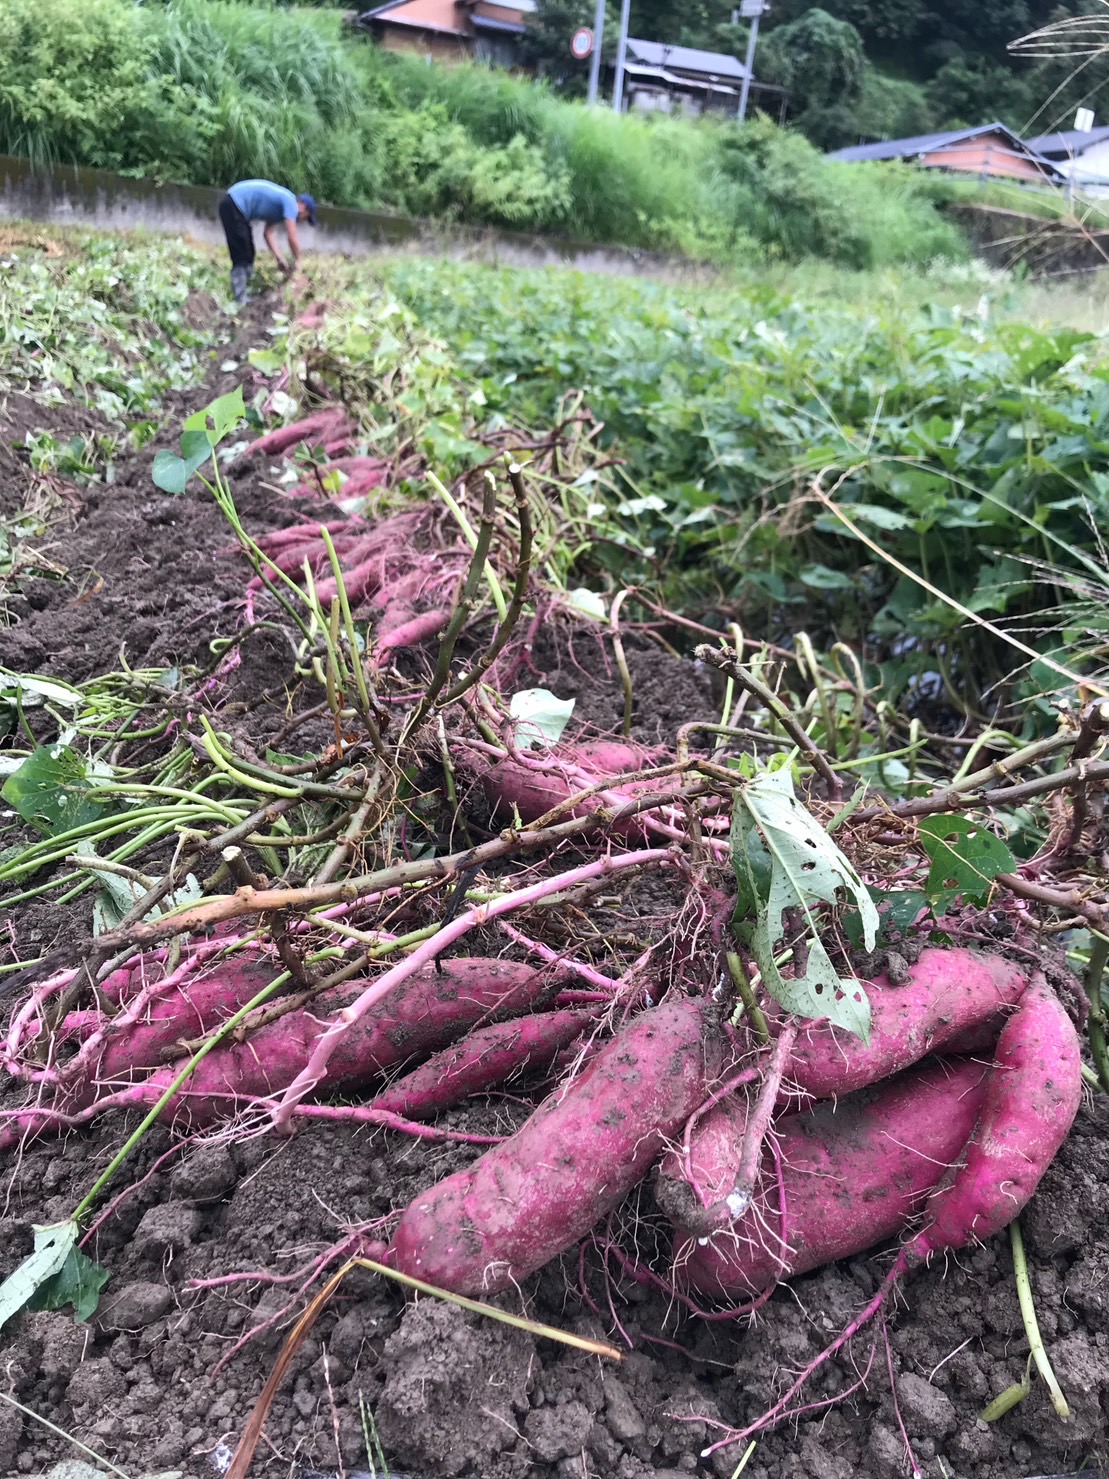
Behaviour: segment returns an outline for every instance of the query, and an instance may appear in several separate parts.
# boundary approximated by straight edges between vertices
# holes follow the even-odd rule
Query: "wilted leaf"
[[[25,1306],[32,1310],[57,1311],[73,1304],[75,1320],[84,1322],[94,1313],[99,1302],[100,1293],[110,1276],[108,1270],[91,1260],[74,1244],[70,1248],[61,1268],[49,1278],[40,1283]]]
[[[855,901],[865,947],[873,949],[879,922],[874,903],[854,869],[829,836],[797,800],[788,770],[762,773],[738,790],[732,830],[732,856],[739,890],[735,926],[749,942],[768,991],[789,1011],[809,1019],[826,1019],[866,1040],[870,1021],[869,1003],[859,981],[839,977],[822,943],[811,906]],[[785,927],[783,917],[786,910],[798,910],[804,922],[808,959],[803,973],[784,979],[774,957]]]
[[[1012,1385],[1004,1390],[987,1405],[979,1415],[980,1420],[986,1423],[997,1421],[1022,1402],[1031,1392],[1031,1373],[1032,1359],[1031,1355],[1027,1358],[1025,1374],[1023,1381]]]
[[[34,707],[50,702],[74,709],[83,702],[80,692],[64,684],[30,675],[0,673],[0,701],[14,704],[18,701],[24,709]]]
[[[60,1272],[75,1247],[79,1231],[78,1224],[71,1219],[61,1223],[34,1227],[34,1250],[0,1286],[0,1329],[31,1302],[40,1288]]]
[[[566,600],[569,607],[580,614],[601,621],[606,619],[606,608],[604,599],[599,595],[585,588],[577,588],[568,592]]]

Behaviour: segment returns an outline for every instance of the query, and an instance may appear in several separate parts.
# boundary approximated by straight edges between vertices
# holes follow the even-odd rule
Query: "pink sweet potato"
[[[528,1071],[543,1071],[559,1051],[581,1037],[595,1019],[592,1013],[579,1009],[539,1013],[473,1030],[459,1043],[439,1053],[391,1085],[373,1100],[373,1107],[387,1110],[412,1120],[428,1120],[472,1096],[488,1091]]]
[[[576,764],[591,772],[599,779],[635,772],[663,763],[668,757],[663,747],[647,747],[629,742],[607,739],[580,742],[574,749],[572,757]]]
[[[360,521],[348,519],[322,523],[314,520],[300,522],[260,536],[257,541],[260,548],[270,554],[289,545],[314,541],[321,543],[321,530],[325,529],[334,537],[360,532]]]
[[[1034,978],[1000,1036],[981,1114],[962,1165],[936,1189],[927,1206],[928,1223],[910,1247],[917,1254],[957,1248],[999,1233],[1027,1204],[1073,1124],[1082,1097],[1081,1048],[1076,1030],[1062,1005],[1041,975]]]
[[[439,608],[409,616],[406,620],[378,632],[376,646],[375,659],[378,664],[396,651],[415,646],[440,634],[450,619],[450,613]]]
[[[319,1091],[356,1088],[372,1081],[387,1069],[442,1048],[479,1024],[530,1011],[558,989],[558,976],[510,961],[462,958],[443,963],[442,975],[430,966],[414,974],[350,1027],[331,1058]],[[275,1094],[288,1086],[303,1069],[319,1036],[332,1024],[332,1014],[360,993],[367,983],[358,981],[321,995],[311,1007],[291,1012],[254,1030],[243,1042],[227,1041],[211,1052],[196,1069],[181,1095],[166,1108],[167,1119],[186,1115],[195,1123],[205,1123],[235,1110],[235,1100]],[[136,1103],[152,1103],[172,1082],[183,1065],[180,1061],[160,1070],[136,1087]]]
[[[947,1059],[917,1067],[891,1081],[777,1121],[774,1131],[783,1167],[786,1213],[782,1226],[775,1161],[769,1147],[764,1150],[759,1188],[762,1204],[704,1241],[678,1225],[675,1240],[676,1278],[687,1287],[723,1299],[748,1298],[774,1283],[860,1252],[905,1230],[950,1165],[962,1156],[986,1095],[987,1067],[970,1059]],[[710,1111],[696,1126],[690,1144],[691,1169],[709,1202],[724,1200],[734,1187],[745,1124],[746,1101],[734,1095]],[[659,1201],[681,1222],[679,1189],[693,1205],[676,1152],[670,1152],[660,1166]]]
[[[338,471],[349,477],[356,473],[368,472],[379,475],[388,465],[381,459],[364,455],[346,455],[330,461],[319,470],[325,476],[334,471]]]
[[[508,757],[483,769],[478,778],[495,813],[510,815],[515,807],[524,823],[534,821],[579,792],[603,783],[626,762],[625,769],[641,770],[648,752],[616,742],[595,742],[577,750],[566,747],[557,759],[522,762]],[[674,777],[647,782],[630,781],[594,795],[568,809],[567,817],[586,816],[601,808],[633,799],[647,791],[664,791],[678,783]],[[641,834],[644,823],[633,818],[617,829],[622,835]]]
[[[243,456],[279,456],[292,447],[305,442],[316,444],[325,443],[334,439],[337,433],[348,424],[346,413],[341,409],[330,408],[316,412],[300,421],[271,431],[258,438],[244,449]]]
[[[893,1076],[932,1053],[947,1051],[968,1052],[989,1049],[1027,986],[1027,979],[1008,959],[963,949],[926,949],[910,969],[908,982],[894,987],[882,976],[866,987],[872,1010],[869,1043],[823,1022],[815,1025],[798,1038],[786,1072],[786,1082],[817,1099],[832,1098]]]
[[[94,1076],[103,1080],[117,1080],[160,1067],[177,1043],[209,1034],[273,980],[281,967],[272,962],[241,957],[222,962],[202,979],[187,979],[154,998],[140,1020],[130,1024],[114,1022],[108,1026]]]
[[[511,1138],[487,1152],[471,1165],[418,1195],[401,1216],[387,1256],[398,1270],[460,1294],[500,1291],[539,1268],[580,1239],[638,1183],[666,1141],[702,1101],[718,1067],[718,1039],[702,1002],[672,1001],[640,1014],[605,1046],[581,1076],[552,1094]]]
[[[347,562],[341,562],[344,584],[349,603],[353,606],[377,592],[385,578],[384,560],[380,553],[348,567]],[[317,596],[321,605],[326,608],[338,593],[338,582],[331,577],[317,583]]]

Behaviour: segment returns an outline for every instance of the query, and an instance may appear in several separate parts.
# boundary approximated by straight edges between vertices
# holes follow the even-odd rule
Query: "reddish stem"
[[[558,874],[467,911],[446,925],[368,987],[358,998],[339,1013],[334,1023],[318,1040],[307,1065],[285,1091],[273,1114],[274,1128],[287,1129],[294,1107],[323,1079],[328,1062],[347,1030],[388,993],[422,967],[431,963],[449,946],[474,928],[550,896],[579,886],[592,879],[614,871],[670,861],[673,854],[667,849],[645,849],[613,857],[607,856],[595,862]]]
[[[746,1440],[755,1434],[775,1425],[789,1414],[786,1410],[811,1376],[838,1353],[840,1349],[880,1311],[889,1295],[909,1268],[908,1250],[902,1249],[875,1296],[830,1345],[808,1364],[782,1398],[761,1417],[745,1429],[731,1432],[709,1448],[702,1451],[702,1457],[708,1457],[718,1449]],[[845,1394],[841,1393],[829,1400],[840,1401]]]

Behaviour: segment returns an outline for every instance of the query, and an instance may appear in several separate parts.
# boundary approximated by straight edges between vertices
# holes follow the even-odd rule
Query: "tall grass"
[[[170,0],[160,7],[117,0],[0,0],[0,149],[220,186],[246,176],[272,177],[330,202],[567,233],[580,238],[679,252],[717,262],[795,260],[816,256],[859,269],[965,253],[960,237],[941,218],[925,184],[909,172],[830,164],[802,138],[765,125],[616,114],[556,98],[547,87],[478,65],[443,67],[385,53],[344,27],[339,13],[233,0]]]

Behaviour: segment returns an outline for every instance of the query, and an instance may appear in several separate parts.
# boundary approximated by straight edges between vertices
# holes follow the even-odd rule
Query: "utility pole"
[[[622,111],[627,44],[629,26],[630,0],[622,0],[620,27],[616,63],[613,103],[613,108],[618,113]]]
[[[606,0],[597,0],[595,13],[593,47],[591,58],[587,100],[589,105],[596,104],[598,95],[602,45],[605,21]]]
[[[746,116],[753,73],[760,19],[770,8],[766,0],[742,0],[739,13],[742,18],[750,20],[751,24],[745,63],[745,74],[742,81],[738,120],[742,124]]]

